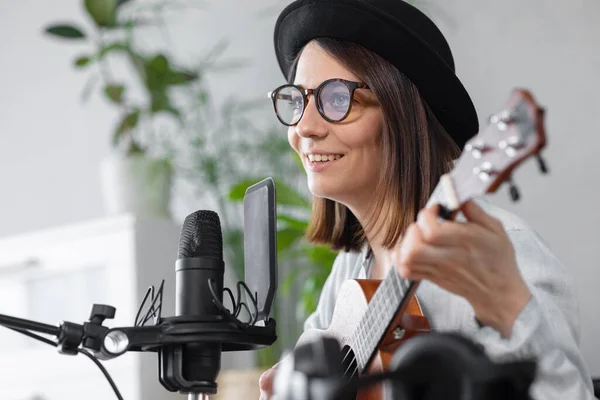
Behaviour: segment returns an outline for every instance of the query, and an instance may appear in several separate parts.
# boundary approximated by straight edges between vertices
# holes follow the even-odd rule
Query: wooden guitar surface
[[[382,280],[347,280],[340,289],[330,326],[324,330],[315,329],[304,332],[298,340],[297,346],[308,341],[313,341],[323,336],[336,338],[340,343],[341,347],[352,346],[353,333],[357,330],[361,317],[366,313],[369,302]],[[423,315],[416,297],[412,297],[406,312],[400,316],[396,317],[383,339],[382,343],[366,373],[373,373],[387,370],[395,350],[406,340],[418,334],[430,332],[430,326],[428,321]],[[380,400],[384,398],[383,385],[380,384],[358,392],[357,400]],[[393,331],[399,325],[405,330],[402,339],[395,339]]]

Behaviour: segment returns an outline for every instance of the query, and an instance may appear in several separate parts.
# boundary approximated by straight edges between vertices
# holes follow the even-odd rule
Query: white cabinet
[[[174,270],[180,226],[167,220],[142,220],[127,215],[119,217],[95,221],[8,238],[0,239],[0,313],[54,325],[63,320],[81,324],[89,318],[92,303],[113,305],[117,310],[115,319],[105,321],[106,326],[132,326],[141,299],[150,285],[157,286],[165,279],[162,316],[171,316],[174,312]],[[83,355],[71,356],[61,355],[52,347],[4,328],[0,327],[0,400],[62,400],[69,399],[104,400],[116,398],[108,382],[94,363]],[[183,399],[182,395],[170,393],[159,384],[156,353],[128,353],[118,358],[103,362],[126,400],[152,400]]]

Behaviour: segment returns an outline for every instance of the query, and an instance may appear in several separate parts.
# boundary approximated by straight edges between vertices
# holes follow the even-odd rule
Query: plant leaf
[[[288,185],[278,180],[275,181],[276,191],[276,201],[278,205],[291,206],[295,206],[307,209],[310,209],[311,205],[309,200],[294,189]]]
[[[180,111],[175,108],[171,103],[166,88],[162,87],[162,88],[155,90],[151,92],[151,109],[152,113],[157,113],[162,111],[170,113],[177,118],[181,117]]]
[[[243,201],[244,196],[246,191],[248,187],[260,181],[260,178],[250,178],[248,179],[244,179],[238,182],[231,187],[229,191],[228,198],[233,201]]]
[[[166,86],[164,82],[165,77],[169,71],[169,61],[167,57],[161,54],[160,54],[153,57],[146,62],[146,68],[148,83],[148,88],[153,89]]]
[[[136,108],[127,114],[123,116],[113,136],[113,145],[116,146],[119,142],[122,136],[136,127],[138,123],[140,114],[140,110]]]
[[[278,206],[292,206],[310,209],[310,202],[302,195],[294,189],[278,180],[275,180],[276,202]],[[247,178],[240,181],[231,187],[228,196],[229,199],[233,201],[242,201],[246,190],[248,187],[263,179],[261,178]]]
[[[168,58],[164,54],[159,54],[151,58],[144,60],[145,76],[146,77],[145,82],[147,90],[151,93],[153,97],[152,102],[158,104],[169,103],[164,99],[168,99],[165,92],[167,87],[166,78],[170,71],[169,62]],[[157,107],[156,110],[161,110],[165,108],[162,107]]]
[[[303,235],[304,235],[304,231],[291,228],[285,228],[277,231],[277,254],[281,253],[285,251],[294,245],[298,240],[302,239]]]
[[[98,58],[101,59],[107,54],[116,51],[126,51],[129,49],[129,45],[125,42],[114,42],[107,45],[103,45],[98,52]]]
[[[98,27],[110,27],[114,26],[116,19],[116,10],[117,0],[85,0],[84,2],[86,10]]]
[[[117,0],[116,8],[117,6],[117,8],[127,3],[132,0]]]
[[[145,150],[134,140],[131,140],[128,151],[127,152],[127,156],[140,155],[141,155],[145,154]]]
[[[190,72],[180,71],[176,71],[170,70],[166,77],[166,84],[171,85],[176,85],[185,84],[193,81],[198,79],[198,74]]]
[[[292,286],[295,282],[299,274],[300,270],[300,268],[296,267],[292,268],[287,275],[283,280],[283,281],[281,285],[281,292],[286,295],[289,295]]]
[[[284,222],[287,227],[293,228],[298,230],[305,231],[308,225],[308,221],[298,219],[284,214],[278,214],[277,216],[277,220],[280,221]]]
[[[320,270],[324,269],[328,269],[330,270],[337,255],[336,253],[326,246],[304,246],[304,252],[310,261],[312,265],[316,267]]]
[[[64,24],[58,24],[56,25],[52,25],[46,28],[45,27],[45,32],[50,35],[51,35],[66,39],[83,39],[87,36],[78,28],[72,25]]]
[[[219,171],[220,159],[215,159],[217,158],[211,156],[207,156],[201,160],[200,164],[203,171],[207,180],[204,182],[212,187],[216,187],[219,180]]]
[[[106,85],[104,89],[104,92],[108,99],[115,103],[119,104],[122,102],[122,98],[125,87],[121,84],[117,85]]]
[[[80,68],[82,68],[88,65],[92,59],[91,57],[87,56],[81,56],[77,58],[76,58],[74,62],[75,67]]]
[[[320,290],[317,286],[316,281],[314,276],[309,276],[305,281],[304,285],[302,289],[301,298],[302,311],[304,315],[308,315],[315,311],[318,297]]]
[[[198,94],[198,98],[200,105],[206,105],[208,102],[209,98],[209,94],[204,90],[203,90]]]

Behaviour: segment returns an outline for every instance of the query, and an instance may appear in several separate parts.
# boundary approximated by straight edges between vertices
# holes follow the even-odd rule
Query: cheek
[[[299,139],[298,135],[295,134],[293,127],[289,127],[287,132],[288,142],[293,149],[297,152],[298,152],[299,146]]]
[[[361,163],[365,163],[369,165],[377,165],[383,156],[382,151],[382,124],[376,119],[372,119],[370,124],[366,124],[357,129],[347,132],[344,138],[344,142],[347,147],[355,152]]]

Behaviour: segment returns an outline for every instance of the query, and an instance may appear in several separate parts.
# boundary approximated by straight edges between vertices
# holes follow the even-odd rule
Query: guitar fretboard
[[[403,287],[401,278],[393,266],[379,286],[368,305],[367,310],[361,319],[358,326],[353,335],[351,342],[351,346],[354,351],[360,371],[362,372],[374,354],[400,307],[402,302],[403,298],[409,296],[403,296],[407,291]],[[415,289],[412,284],[410,292],[414,292]]]

